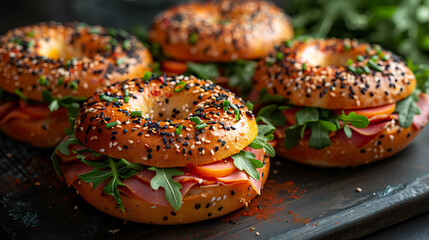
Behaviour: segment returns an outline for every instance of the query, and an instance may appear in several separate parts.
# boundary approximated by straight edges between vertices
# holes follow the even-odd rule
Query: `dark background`
[[[52,20],[64,22],[69,21],[82,21],[91,24],[99,24],[108,27],[121,27],[131,32],[136,25],[149,26],[152,18],[162,10],[169,6],[173,5],[180,1],[174,0],[156,0],[152,1],[132,0],[77,0],[69,1],[47,0],[16,0],[12,1],[2,1],[0,9],[0,33],[2,34],[14,27],[31,24],[43,21],[50,21]],[[372,235],[367,238],[371,239],[429,239],[429,213],[394,226]],[[286,2],[282,1],[276,1],[280,5],[286,6]],[[3,235],[0,228],[0,235]]]

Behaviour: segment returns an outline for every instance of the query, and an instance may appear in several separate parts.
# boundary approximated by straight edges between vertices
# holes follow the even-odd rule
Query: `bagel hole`
[[[321,49],[315,46],[309,46],[303,50],[298,58],[301,61],[306,63],[311,66],[318,66],[322,67],[335,66],[337,67],[342,66],[347,66],[347,59],[355,59],[354,53],[349,52],[345,52],[341,53],[337,52],[332,49]]]
[[[156,98],[150,95],[144,95],[139,102],[133,103],[133,108],[137,110],[142,111],[142,115],[151,119],[155,121],[161,121],[174,120],[187,118],[195,106],[191,102],[195,99],[188,95],[184,96],[176,95],[171,96],[168,100],[168,105],[166,102],[166,97]],[[150,91],[157,91],[159,88],[150,87]]]

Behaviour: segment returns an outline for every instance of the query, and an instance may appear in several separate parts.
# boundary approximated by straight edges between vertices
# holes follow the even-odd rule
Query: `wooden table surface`
[[[251,238],[268,239],[325,238],[323,237],[358,238],[421,214],[429,210],[429,146],[429,131],[424,131],[410,147],[388,160],[373,164],[354,168],[336,169],[313,168],[297,164],[278,158],[273,159],[269,180],[259,197],[251,202],[250,206],[223,217],[198,223],[178,226],[163,226],[147,225],[121,221],[99,212],[87,204],[71,189],[67,189],[64,182],[58,179],[53,170],[49,159],[50,151],[33,148],[0,136],[0,149],[0,225],[10,238],[23,239],[53,239],[100,238],[139,239],[144,237],[166,239],[181,239],[185,238],[214,239],[226,238],[239,239]],[[362,188],[361,192],[356,191],[357,187]]]

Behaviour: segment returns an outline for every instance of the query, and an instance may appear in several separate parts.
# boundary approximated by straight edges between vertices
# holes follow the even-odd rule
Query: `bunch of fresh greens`
[[[358,128],[366,128],[370,122],[366,116],[356,114],[354,111],[346,115],[343,111],[341,115],[336,115],[330,110],[318,108],[302,107],[295,114],[296,124],[289,126],[285,129],[286,138],[285,139],[284,145],[287,150],[298,145],[299,139],[303,138],[306,130],[310,128],[311,132],[309,143],[309,147],[316,149],[321,149],[331,144],[329,136],[329,132],[335,132],[343,129],[343,130],[348,138],[352,138],[352,132],[348,124]],[[281,105],[282,100],[277,102],[279,103],[267,105],[259,111],[256,120],[259,122],[263,122],[274,127],[281,127],[285,126],[287,120],[282,111],[292,108],[294,106],[288,105]],[[262,93],[261,98],[269,101],[269,97]],[[270,97],[276,100],[281,100],[276,97]],[[340,122],[341,120],[343,124],[341,126]]]

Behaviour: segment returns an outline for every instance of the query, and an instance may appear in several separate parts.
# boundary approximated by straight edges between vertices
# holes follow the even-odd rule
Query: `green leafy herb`
[[[46,77],[42,75],[41,75],[38,80],[40,85],[42,86],[46,86],[50,84],[49,83]]]
[[[323,148],[328,146],[331,144],[329,136],[329,131],[325,127],[325,126],[318,121],[319,122],[312,122],[308,124],[311,128],[311,135],[309,141],[309,147],[316,149],[323,149]]]
[[[251,101],[247,101],[246,103],[246,107],[251,111],[253,111],[254,107],[253,103]]]
[[[20,91],[21,90],[15,89],[14,93],[20,98],[25,101],[27,101],[27,97]]]
[[[413,121],[414,115],[419,115],[421,112],[416,103],[416,99],[411,95],[404,99],[398,102],[397,101],[395,112],[398,113],[398,121],[400,126],[404,128],[410,127]]]
[[[224,71],[224,76],[229,78],[228,83],[230,87],[239,87],[242,94],[246,96],[249,94],[252,89],[253,84],[252,83],[252,78],[254,74],[254,71],[257,65],[256,61],[242,60],[241,59],[234,62],[227,64],[222,65],[221,67]]]
[[[222,104],[223,106],[223,111],[226,111],[224,112],[228,111],[228,110],[230,106],[230,102],[228,100],[224,100]]]
[[[281,103],[285,100],[284,99],[282,96],[278,95],[273,96],[267,93],[267,91],[265,88],[261,90],[259,94],[260,96],[258,100],[253,103]]]
[[[131,43],[129,39],[126,39],[124,40],[122,45],[124,49],[128,50],[131,46]]]
[[[233,160],[234,165],[240,170],[244,170],[249,176],[256,180],[259,180],[260,176],[258,171],[255,169],[263,167],[263,163],[255,158],[255,156],[253,153],[241,150],[239,153],[231,156]]]
[[[217,65],[212,63],[201,63],[187,62],[187,74],[196,76],[199,78],[205,79],[209,79],[213,80],[219,77],[220,75]]]
[[[286,118],[285,117],[281,111],[279,106],[275,104],[271,104],[266,106],[261,109],[260,110],[257,115],[256,121],[259,122],[261,121],[269,125],[276,126],[284,126],[286,122]]]
[[[127,58],[119,58],[121,59],[117,59],[116,64],[116,65],[120,65],[124,63],[125,63],[126,59]]]
[[[196,125],[200,125],[199,124],[203,123],[201,119],[198,117],[190,117],[190,119],[189,117],[190,121],[194,122]]]
[[[110,122],[106,124],[105,125],[107,129],[109,129],[113,127],[118,125],[118,122],[114,121],[115,122]]]
[[[55,150],[51,156],[51,160],[54,166],[54,168],[58,176],[59,176],[63,175],[61,174],[60,161],[57,156],[57,151],[61,153],[66,155],[70,155],[69,146],[73,144],[81,144],[80,141],[73,137],[69,137],[69,138],[64,141],[63,141],[57,146]]]
[[[376,71],[381,72],[384,70],[381,68],[381,66],[374,62],[370,60],[370,61],[367,62],[368,67]]]
[[[150,184],[153,190],[158,190],[161,186],[165,191],[165,198],[171,205],[175,210],[180,210],[182,203],[182,195],[180,191],[182,185],[171,178],[174,176],[179,176],[184,174],[183,172],[178,170],[174,168],[161,168],[151,167],[147,169],[152,171],[156,171],[156,175],[152,178]]]
[[[152,74],[152,72],[148,71],[146,71],[142,79],[144,82],[150,81],[148,80],[151,78]]]
[[[176,125],[175,131],[175,135],[178,136],[181,134],[183,127],[183,125],[178,125],[177,127]]]
[[[341,120],[346,123],[350,123],[353,126],[359,128],[366,128],[369,124],[369,120],[366,116],[362,115],[359,115],[354,112],[351,112],[347,115],[346,116],[343,110],[342,113],[342,114],[338,116],[338,119]]]
[[[51,113],[52,112],[57,111],[59,109],[60,105],[58,100],[56,99],[54,100],[50,103],[48,107]]]
[[[72,90],[76,90],[78,87],[78,83],[75,81],[72,82],[71,81],[69,85]]]
[[[274,157],[275,153],[274,149],[268,142],[272,141],[274,138],[273,132],[275,131],[275,127],[270,125],[258,125],[258,133],[255,139],[248,145],[251,147],[255,149],[259,149],[264,148],[270,157]]]
[[[112,97],[102,94],[99,94],[99,98],[102,100],[109,102],[119,101],[117,100],[119,99]]]
[[[131,117],[142,117],[142,111],[131,111],[130,114]]]
[[[202,123],[200,124],[195,126],[196,129],[198,130],[203,128],[207,126],[207,124],[206,123]]]
[[[189,36],[189,43],[192,44],[196,44],[198,40],[198,36],[197,33],[191,33]]]
[[[177,83],[174,89],[175,92],[179,92],[183,90],[185,88],[186,84],[186,82],[184,81],[179,81],[181,82]]]
[[[350,128],[346,123],[344,126],[344,132],[346,136],[346,137],[350,139],[352,136],[352,132]]]
[[[107,162],[97,162],[80,160],[90,166],[95,167],[91,172],[84,174],[78,175],[79,179],[88,183],[92,183],[94,188],[101,183],[106,180],[110,178],[110,180],[103,189],[104,193],[113,196],[116,201],[120,206],[124,213],[124,207],[118,190],[118,186],[125,186],[121,180],[131,177],[144,168],[143,165],[141,165],[129,162],[124,159],[116,160],[110,157],[106,157]]]
[[[319,120],[319,111],[315,108],[303,108],[298,111],[297,112],[295,116],[297,121],[298,125],[302,125],[305,123],[310,122],[314,122]]]
[[[285,133],[286,137],[284,143],[285,150],[286,149],[290,149],[298,145],[299,143],[299,139],[303,137],[304,136],[302,136],[306,126],[293,125],[293,126],[286,128]]]

